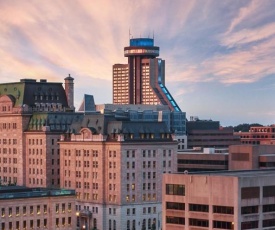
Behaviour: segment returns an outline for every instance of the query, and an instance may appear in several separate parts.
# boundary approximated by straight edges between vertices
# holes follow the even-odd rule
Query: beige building
[[[44,189],[34,188],[32,189],[24,187],[12,186],[0,186],[0,208],[1,212],[0,221],[0,226],[1,230],[15,230],[46,229],[55,229],[74,230],[76,225],[75,204],[75,191],[73,190]]]
[[[75,188],[77,196],[77,209],[79,216],[79,227],[84,226],[88,228],[107,229],[150,229],[154,226],[161,211],[162,193],[162,177],[163,173],[171,173],[176,172],[176,155],[177,143],[173,141],[164,122],[145,122],[121,121],[109,115],[98,114],[86,115],[81,123],[71,125],[74,133],[64,135],[59,143],[60,145],[60,167],[61,187],[68,188]]]
[[[233,145],[229,147],[229,169],[232,170],[241,170],[262,169],[271,169],[275,167],[275,146],[273,145]]]
[[[162,229],[167,230],[171,230],[186,229],[190,230],[201,229],[234,229],[238,230],[245,229],[275,229],[275,170],[248,170],[246,171],[230,171],[187,174],[167,174],[163,176],[163,210],[162,214],[163,224]]]
[[[0,84],[0,184],[4,184],[9,185],[13,184],[18,185],[23,185],[31,187],[53,187],[58,188],[60,184],[59,166],[60,162],[59,155],[59,147],[57,142],[60,138],[60,135],[68,130],[70,125],[74,120],[81,119],[81,114],[74,113],[73,98],[73,79],[69,75],[65,80],[65,90],[61,83],[49,82],[45,80],[22,79],[18,82]]]

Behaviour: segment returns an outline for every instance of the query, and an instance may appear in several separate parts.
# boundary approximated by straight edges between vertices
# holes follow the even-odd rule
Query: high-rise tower
[[[165,61],[157,57],[159,56],[159,47],[154,46],[154,39],[148,38],[134,38],[130,40],[130,46],[124,48],[124,56],[128,58],[128,64],[117,64],[113,65],[113,104],[144,104],[155,105],[157,104],[168,105],[172,111],[181,111],[179,107],[165,86]]]

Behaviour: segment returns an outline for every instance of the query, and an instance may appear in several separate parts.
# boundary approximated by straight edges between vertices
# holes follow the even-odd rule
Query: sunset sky
[[[75,104],[78,109],[84,93],[94,95],[96,104],[112,102],[112,65],[116,63],[127,63],[127,59],[123,55],[123,48],[129,45],[129,27],[133,37],[152,37],[154,33],[155,45],[160,47],[160,57],[166,61],[166,85],[183,111],[187,112],[187,117],[196,116],[202,119],[220,120],[222,125],[234,125],[247,122],[256,122],[266,125],[275,123],[275,86],[275,0],[242,1],[222,0],[116,0],[74,0],[38,1],[30,0],[26,1],[14,0],[0,1],[0,83],[11,82],[16,82],[23,78],[46,79],[50,81],[61,82],[70,73],[75,79]]]

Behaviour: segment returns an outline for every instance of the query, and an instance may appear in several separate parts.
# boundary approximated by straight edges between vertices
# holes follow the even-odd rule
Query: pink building
[[[166,125],[162,122],[142,122],[120,121],[109,115],[95,114],[91,115],[86,115],[83,121],[79,123],[72,124],[72,129],[75,133],[64,135],[60,142],[60,168],[61,186],[65,188],[75,188],[77,196],[77,209],[79,216],[79,226],[87,226],[88,229],[96,227],[98,229],[150,229],[155,226],[159,215],[161,213],[162,191],[162,177],[163,173],[172,173],[176,171],[176,155],[177,143],[173,141]]]

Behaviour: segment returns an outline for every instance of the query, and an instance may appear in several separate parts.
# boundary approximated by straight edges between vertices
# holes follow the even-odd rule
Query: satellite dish
[[[185,169],[184,174],[188,174],[188,170],[186,170]]]

